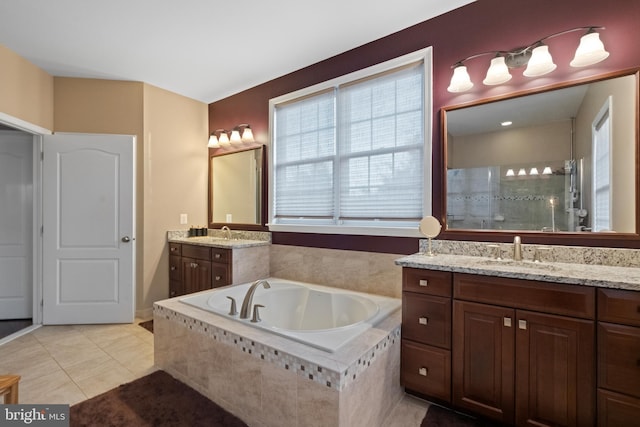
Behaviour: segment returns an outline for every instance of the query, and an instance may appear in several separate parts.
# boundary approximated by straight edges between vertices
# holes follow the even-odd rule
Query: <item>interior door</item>
[[[0,131],[0,319],[28,319],[32,317],[33,299],[32,241],[33,203],[33,176],[32,172],[33,158],[33,135],[12,131]]]
[[[135,136],[118,135],[58,134],[44,137],[43,184],[43,324],[129,323],[134,320],[135,265]]]

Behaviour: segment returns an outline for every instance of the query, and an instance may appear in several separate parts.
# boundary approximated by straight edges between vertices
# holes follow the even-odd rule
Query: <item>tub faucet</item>
[[[221,231],[226,232],[226,237],[225,237],[227,240],[231,240],[231,229],[229,227],[225,225],[226,226],[222,226]]]
[[[241,308],[239,317],[242,319],[246,319],[249,318],[249,311],[250,313],[253,297],[253,296],[257,287],[262,284],[265,289],[270,289],[270,284],[265,280],[257,280],[250,286],[245,295]]]
[[[522,255],[521,240],[520,236],[515,236],[514,238],[513,259],[516,261],[521,261],[522,259]]]

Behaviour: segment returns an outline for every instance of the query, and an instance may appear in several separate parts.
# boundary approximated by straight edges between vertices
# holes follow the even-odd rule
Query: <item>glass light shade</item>
[[[509,81],[512,77],[505,62],[505,58],[501,56],[497,56],[491,60],[491,64],[487,72],[485,79],[483,80],[483,84],[488,85],[498,85]]]
[[[219,147],[219,142],[217,137],[215,134],[211,134],[208,141],[208,147],[211,148],[215,148]]]
[[[518,176],[526,176],[527,174],[525,169],[524,168],[520,168],[518,174]]]
[[[543,169],[543,170],[542,174],[544,175],[548,175],[552,174],[552,172],[551,167],[547,166]]]
[[[573,59],[569,64],[573,67],[583,67],[597,63],[605,59],[609,56],[609,52],[605,51],[603,43],[601,41],[597,32],[591,32],[581,37],[580,42]]]
[[[454,70],[449,87],[448,86],[447,90],[452,93],[457,93],[466,91],[472,88],[473,84],[467,71],[467,67],[462,65],[458,65]]]
[[[538,175],[539,173],[537,168],[536,167],[532,167],[530,170],[529,175]]]
[[[510,177],[516,176],[515,175],[514,170],[512,169],[508,169],[505,176]]]
[[[218,138],[220,144],[229,144],[229,138],[226,132],[222,132]]]
[[[548,46],[544,45],[541,45],[533,49],[531,58],[529,60],[527,67],[522,74],[528,77],[535,77],[544,75],[553,71],[557,67],[552,58],[548,50]]]
[[[242,141],[248,143],[253,143],[254,141],[254,137],[252,131],[250,127],[246,127],[243,132],[242,135]]]
[[[241,143],[242,141],[240,134],[238,130],[232,130],[230,138],[230,142],[233,143]]]

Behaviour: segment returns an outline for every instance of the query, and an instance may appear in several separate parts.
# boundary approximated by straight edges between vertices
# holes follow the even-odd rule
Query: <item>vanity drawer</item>
[[[640,292],[614,289],[598,289],[598,319],[604,321],[640,326]]]
[[[219,265],[215,263],[212,263],[212,288],[215,288],[230,285],[230,278],[228,266],[224,265]]]
[[[640,398],[640,328],[614,324],[598,322],[598,386],[607,389],[631,395]]]
[[[206,246],[188,245],[182,245],[182,256],[187,258],[191,258],[205,260],[210,260],[211,248]]]
[[[408,341],[403,339],[401,346],[401,383],[406,389],[448,402],[451,402],[451,356],[450,351],[431,347]]]
[[[403,290],[447,297],[451,297],[452,293],[452,272],[428,270],[411,268],[403,268]]]
[[[409,292],[403,292],[402,319],[402,337],[408,339],[422,343],[449,349],[451,348],[451,299],[442,297],[420,294]]]
[[[598,418],[598,427],[611,427],[632,426],[637,425],[640,415],[640,399],[635,398],[628,396],[599,389],[597,398]]]
[[[169,260],[170,280],[181,280],[182,275],[181,270],[182,265],[180,256],[170,255]]]
[[[595,319],[595,289],[587,286],[559,284],[528,280],[475,275],[460,273],[455,273],[454,278],[454,298],[471,301],[522,309],[589,319]]]
[[[213,262],[220,263],[228,263],[230,259],[230,255],[231,251],[227,249],[215,248],[211,248],[211,259]]]
[[[169,243],[169,251],[170,255],[175,255],[180,256],[181,254],[181,249],[182,245],[178,243]]]

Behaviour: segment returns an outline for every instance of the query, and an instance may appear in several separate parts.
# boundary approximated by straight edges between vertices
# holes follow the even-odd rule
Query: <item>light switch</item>
[[[188,224],[188,215],[186,213],[182,213],[181,215],[180,213],[180,223],[181,225],[185,225]]]
[[[227,223],[231,223],[232,221],[232,214],[228,213],[230,214],[226,214],[226,221]]]

